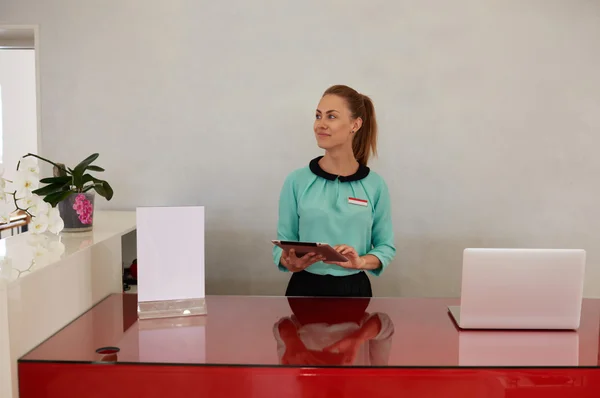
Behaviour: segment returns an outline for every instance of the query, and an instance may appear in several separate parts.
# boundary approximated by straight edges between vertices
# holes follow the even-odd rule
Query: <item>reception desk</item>
[[[600,300],[584,300],[581,328],[577,331],[459,331],[448,314],[446,306],[458,303],[451,299],[376,298],[370,299],[333,299],[227,296],[207,296],[208,316],[138,321],[136,313],[137,299],[135,295],[114,294],[110,296],[19,360],[19,384],[22,398],[119,397],[394,397],[600,397],[600,371],[598,353],[600,314]]]
[[[94,228],[91,232],[34,235],[30,233],[24,233],[0,240],[0,398],[18,397],[17,359],[112,293],[122,293],[122,237],[136,228],[136,212],[97,211],[94,218]]]

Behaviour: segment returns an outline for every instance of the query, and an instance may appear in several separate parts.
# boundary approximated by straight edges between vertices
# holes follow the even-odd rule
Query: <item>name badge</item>
[[[367,200],[350,197],[349,196],[348,202],[349,204],[363,206],[368,206],[368,202]]]

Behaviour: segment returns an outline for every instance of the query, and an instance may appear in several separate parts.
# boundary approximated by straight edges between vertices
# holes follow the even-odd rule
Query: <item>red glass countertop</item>
[[[598,367],[599,363],[600,300],[584,299],[581,326],[578,331],[459,331],[447,312],[447,306],[459,303],[454,299],[389,298],[357,299],[331,299],[231,296],[208,296],[207,301],[208,316],[137,321],[137,295],[124,294],[110,296],[24,356],[20,361],[145,363],[150,364],[271,366],[369,366],[416,367]],[[118,352],[96,351],[104,347],[118,347]]]

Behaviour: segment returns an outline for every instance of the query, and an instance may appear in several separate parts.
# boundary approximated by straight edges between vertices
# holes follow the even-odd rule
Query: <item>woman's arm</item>
[[[277,239],[287,241],[298,241],[299,216],[297,210],[297,202],[293,174],[290,174],[285,180],[280,193],[278,216]],[[273,259],[275,264],[282,271],[289,271],[282,263],[282,255],[283,251],[279,246],[273,246]]]
[[[391,206],[391,202],[388,188],[385,182],[382,180],[381,190],[378,198],[374,206],[374,216],[372,230],[372,244],[373,248],[363,257],[365,264],[365,269],[370,271],[373,275],[380,275],[394,257],[396,253],[392,221]]]
[[[369,254],[363,256],[359,256],[357,252],[353,247],[345,245],[338,245],[333,248],[337,251],[348,258],[348,261],[344,262],[333,262],[325,261],[325,263],[337,265],[341,266],[345,268],[367,270],[376,270],[381,267],[381,261],[377,256]]]
[[[373,338],[369,340],[369,348],[370,366],[387,366],[391,350],[392,337],[394,333],[394,326],[389,316],[383,313],[375,313],[372,318],[377,317],[379,324],[378,333]]]
[[[326,263],[338,265],[347,268],[367,270],[375,275],[379,275],[391,261],[395,255],[396,251],[394,243],[394,235],[391,216],[391,209],[389,193],[386,184],[382,181],[382,187],[378,198],[374,206],[374,215],[371,238],[371,243],[372,249],[366,254],[360,257],[355,248],[345,245],[338,245],[334,247],[338,252],[347,257],[349,261],[345,262],[326,262]]]
[[[381,263],[380,259],[376,256],[371,254],[366,254],[368,255],[361,256],[361,261],[362,259],[363,264],[360,268],[360,269],[367,270],[375,270],[381,267]]]
[[[286,346],[298,345],[299,346],[303,344],[298,335],[297,330],[295,326],[292,321],[288,319],[284,319],[279,323],[278,328],[279,334]]]

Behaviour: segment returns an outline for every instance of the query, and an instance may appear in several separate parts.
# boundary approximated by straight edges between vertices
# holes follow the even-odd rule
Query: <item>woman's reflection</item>
[[[360,366],[387,366],[391,345],[391,338],[394,332],[394,327],[388,315],[381,313],[366,313],[370,298],[351,299],[347,298],[287,298],[293,314],[278,321],[273,330],[277,344],[277,350],[280,363],[284,365],[337,365]]]

